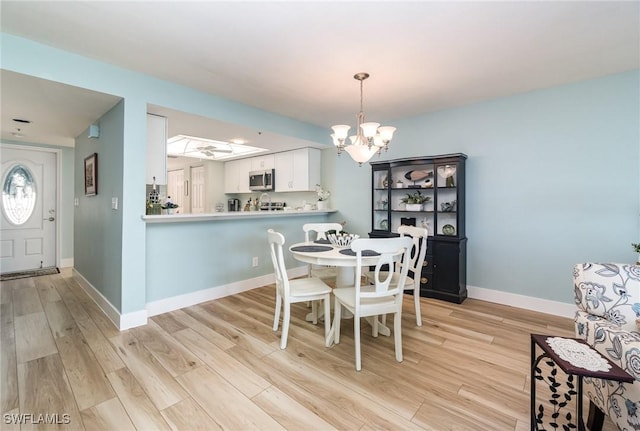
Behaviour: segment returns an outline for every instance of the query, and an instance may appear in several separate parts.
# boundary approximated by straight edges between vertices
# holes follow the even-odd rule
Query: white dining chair
[[[398,229],[398,233],[403,237],[408,236],[412,238],[413,243],[408,261],[409,269],[409,273],[406,277],[404,291],[413,291],[416,321],[416,326],[422,326],[420,298],[420,282],[422,271],[427,249],[427,241],[428,233],[427,229],[418,227],[401,225]],[[374,276],[372,272],[367,271],[365,275],[369,283],[373,284],[374,280]],[[398,284],[398,274],[396,271],[391,280],[391,286]],[[385,322],[383,316],[383,323]]]
[[[335,300],[334,313],[334,340],[337,345],[340,339],[341,307],[344,307],[354,315],[355,361],[356,370],[361,371],[360,318],[374,316],[373,323],[373,336],[378,337],[378,315],[394,314],[394,323],[393,328],[396,360],[402,363],[401,315],[404,284],[409,267],[408,263],[409,251],[412,245],[412,238],[404,237],[391,238],[357,239],[351,243],[351,248],[356,254],[356,267],[355,286],[339,288],[333,290]],[[374,285],[362,285],[362,254],[368,255],[375,253],[379,253],[374,272]],[[390,285],[394,270],[400,270],[399,281],[394,287]],[[390,272],[380,270],[384,265],[388,265]]]
[[[330,316],[330,297],[331,289],[328,285],[318,278],[314,277],[304,278],[300,278],[289,280],[287,274],[284,260],[283,247],[285,240],[284,236],[280,233],[270,229],[268,231],[268,241],[276,278],[276,302],[273,329],[276,332],[279,326],[281,309],[284,308],[280,349],[286,348],[290,322],[291,304],[302,302],[323,300],[324,304],[324,312],[325,316]],[[328,343],[330,326],[330,319],[325,317],[325,347]],[[312,323],[317,324],[317,316]]]

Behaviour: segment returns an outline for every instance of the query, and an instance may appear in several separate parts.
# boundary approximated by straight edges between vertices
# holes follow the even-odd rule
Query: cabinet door
[[[147,114],[147,137],[146,180],[146,184],[153,184],[155,179],[155,183],[159,185],[167,185],[167,179],[167,118],[160,116],[151,114]]]
[[[249,172],[251,169],[251,161],[248,159],[242,159],[225,162],[225,193],[250,193],[249,184]]]
[[[307,148],[275,154],[275,191],[314,191],[316,184],[320,184],[321,160],[320,150]]]
[[[261,170],[274,169],[275,165],[275,158],[273,154],[262,156],[251,158],[251,168],[250,170],[254,171]]]

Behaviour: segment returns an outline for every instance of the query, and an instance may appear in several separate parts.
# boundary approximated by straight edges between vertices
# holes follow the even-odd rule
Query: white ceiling
[[[119,2],[95,1],[2,1],[1,31],[185,85],[193,88],[327,128],[336,123],[354,124],[359,105],[359,83],[352,78],[356,72],[366,71],[372,75],[364,84],[364,105],[368,120],[391,124],[396,119],[640,68],[640,1],[435,2],[327,2],[296,1],[282,2],[163,1]],[[2,138],[17,127],[10,120],[16,117],[38,118],[31,127],[41,136],[50,134],[51,143],[65,135],[68,141],[87,127],[94,112],[103,113],[118,99],[36,79],[37,89],[23,76],[2,72]],[[176,114],[170,121],[175,133],[195,135],[188,124],[192,116]],[[47,121],[47,115],[69,117],[65,120]],[[211,124],[204,132],[217,133],[218,127]],[[85,123],[73,129],[74,117]],[[70,91],[63,97],[50,89]],[[203,137],[225,140],[222,136]]]

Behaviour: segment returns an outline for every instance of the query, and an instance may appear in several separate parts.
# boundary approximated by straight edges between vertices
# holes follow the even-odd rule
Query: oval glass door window
[[[34,210],[36,202],[36,185],[33,180],[33,176],[30,170],[24,165],[14,165],[7,173],[3,180],[2,201],[3,210],[7,219],[12,223],[16,225],[22,225],[30,218]]]

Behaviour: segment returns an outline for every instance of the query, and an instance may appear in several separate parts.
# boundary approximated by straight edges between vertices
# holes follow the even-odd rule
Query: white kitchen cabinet
[[[167,118],[160,116],[151,114],[147,114],[147,133],[146,184],[154,184],[154,178],[157,185],[166,185],[167,183],[167,125]]]
[[[239,159],[225,162],[224,166],[225,180],[225,193],[250,193],[249,184],[249,173],[251,170],[251,159]]]
[[[251,170],[254,171],[274,169],[275,165],[275,161],[274,154],[270,154],[268,155],[260,156],[251,158]]]
[[[321,178],[321,155],[320,150],[312,148],[304,148],[275,154],[275,192],[298,191],[314,191]]]

